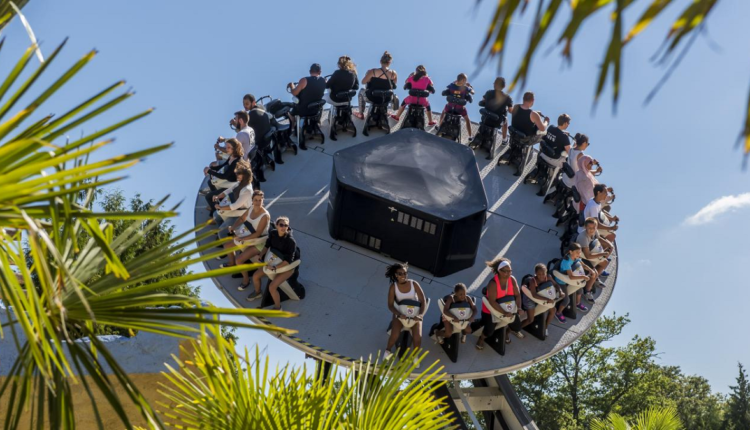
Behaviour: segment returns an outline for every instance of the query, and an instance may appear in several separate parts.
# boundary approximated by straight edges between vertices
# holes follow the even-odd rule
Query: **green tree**
[[[730,386],[731,392],[728,397],[724,425],[723,430],[741,430],[750,429],[750,385],[747,373],[742,364],[738,363],[739,374],[736,380],[738,385]]]
[[[680,430],[685,428],[678,417],[677,413],[674,408],[650,408],[637,416],[630,424],[625,418],[618,414],[614,413],[609,414],[606,419],[595,419],[592,423],[591,430]]]
[[[705,378],[695,375],[684,375],[678,366],[663,366],[659,368],[661,375],[655,387],[656,399],[655,405],[674,407],[681,421],[687,429],[696,430],[721,430],[723,415],[724,399],[721,394],[712,392],[710,384]]]
[[[479,52],[479,59],[481,63],[494,58],[498,63],[498,69],[502,72],[504,54],[511,43],[509,31],[513,20],[524,13],[530,4],[534,10],[534,22],[531,27],[527,47],[514,73],[510,86],[511,90],[518,85],[524,86],[532,68],[533,60],[547,38],[556,19],[567,19],[560,34],[552,36],[558,45],[565,60],[572,61],[573,42],[588,21],[596,17],[610,21],[610,34],[587,35],[588,38],[609,38],[604,57],[600,64],[600,73],[595,85],[595,105],[602,93],[611,74],[612,101],[615,109],[622,86],[620,81],[623,51],[673,5],[679,5],[683,8],[666,32],[664,44],[656,51],[657,65],[669,65],[668,70],[645,100],[650,101],[684,57],[696,39],[705,29],[710,12],[717,6],[720,0],[580,0],[576,1],[546,0],[527,1],[517,0],[499,0]],[[746,122],[738,128],[743,144],[745,154],[750,154],[750,102],[749,98]],[[624,15],[631,7],[648,5],[637,21],[629,30],[625,27]],[[743,25],[740,17],[738,25]]]
[[[605,344],[620,334],[629,320],[626,316],[602,316],[594,325],[573,344],[546,361],[514,374],[512,380],[519,395],[528,407],[540,428],[553,429],[582,427],[594,417],[604,417],[613,411],[630,417],[645,409],[653,399],[643,396],[643,387],[654,383],[658,377],[657,366],[654,362],[655,346],[653,339],[636,336],[625,346],[612,347]]]

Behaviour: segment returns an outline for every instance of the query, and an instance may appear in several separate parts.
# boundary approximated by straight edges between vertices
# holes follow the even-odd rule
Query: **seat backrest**
[[[467,100],[465,99],[452,96],[447,96],[447,99],[448,103],[464,106],[467,104]]]
[[[566,161],[562,166],[562,170],[567,177],[572,179],[575,175],[575,173],[572,167]]]
[[[308,104],[307,107],[310,111],[315,111],[322,110],[322,109],[326,102],[325,100],[318,100]]]
[[[480,111],[483,120],[489,120],[494,122],[499,120],[500,118],[498,115],[489,111],[485,108],[480,109]]]
[[[374,90],[372,91],[372,95],[373,97],[382,98],[389,98],[393,95],[393,91],[391,90]]]
[[[349,90],[347,91],[342,91],[335,94],[336,98],[341,99],[346,99],[350,101],[357,93],[356,90]]]
[[[412,89],[409,91],[409,95],[415,97],[422,98],[426,98],[428,97],[430,93],[428,91],[416,89]]]
[[[517,137],[517,138],[522,139],[527,137],[527,135],[519,130],[512,126],[508,126],[510,127],[508,128],[512,136],[513,135]]]

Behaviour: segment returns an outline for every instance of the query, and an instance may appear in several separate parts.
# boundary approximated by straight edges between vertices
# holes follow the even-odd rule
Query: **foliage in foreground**
[[[562,16],[568,16],[560,35],[551,36],[561,48],[561,53],[564,59],[571,63],[573,52],[573,42],[587,23],[597,15],[610,20],[611,34],[587,35],[588,38],[609,39],[595,88],[595,104],[602,94],[608,78],[611,74],[613,106],[616,107],[621,88],[622,58],[625,47],[634,40],[673,5],[682,7],[681,11],[667,31],[662,45],[658,47],[653,57],[657,65],[669,65],[668,71],[647,97],[647,103],[665,82],[687,53],[699,35],[705,31],[708,17],[720,0],[581,0],[573,1],[551,0],[499,0],[479,52],[479,59],[483,63],[492,58],[498,60],[498,69],[502,70],[504,54],[510,43],[510,30],[513,20],[524,13],[529,5],[535,10],[527,47],[511,81],[510,89],[519,84],[523,88],[530,73],[534,56],[539,52],[555,20]],[[745,154],[750,154],[750,101],[749,97],[745,123],[741,127],[740,135]],[[626,28],[624,16],[628,9],[648,5],[632,27]],[[743,25],[741,20],[736,25]]]
[[[604,420],[595,419],[591,426],[591,430],[681,430],[685,428],[680,421],[674,408],[654,408],[652,407],[640,414],[633,422],[629,422],[623,417],[616,413],[612,413]]]
[[[295,369],[288,366],[270,372],[268,359],[261,360],[257,349],[253,358],[246,349],[243,358],[234,354],[234,345],[220,336],[217,328],[210,328],[210,335],[204,332],[199,340],[193,342],[194,352],[190,360],[180,361],[176,356],[177,367],[168,366],[170,371],[165,374],[169,381],[161,392],[171,403],[161,403],[167,424],[175,428],[203,428],[276,430],[315,429],[423,429],[452,429],[446,416],[447,407],[433,393],[444,383],[438,379],[442,368],[436,368],[436,363],[425,369],[417,379],[408,380],[410,373],[416,369],[412,358],[418,356],[413,352],[398,361],[385,362],[382,367],[376,363],[360,363],[340,374],[335,365],[327,376],[318,369],[313,376],[305,368]]]
[[[177,206],[163,210],[164,200],[141,212],[109,210],[97,212],[90,209],[97,188],[119,181],[123,176],[115,176],[148,156],[169,148],[168,144],[113,157],[96,159],[101,148],[112,143],[111,139],[99,140],[150,113],[150,109],[110,125],[97,123],[97,131],[72,140],[63,138],[132,96],[131,92],[110,96],[125,84],[118,81],[58,115],[37,115],[37,111],[96,56],[96,50],[86,54],[44,88],[37,89],[39,78],[50,72],[66,42],[61,43],[38,67],[30,67],[37,45],[30,46],[0,82],[0,298],[12,310],[0,328],[0,336],[10,336],[18,354],[0,388],[0,398],[6,407],[0,413],[5,429],[19,428],[22,418],[30,415],[35,429],[76,428],[71,386],[81,383],[90,399],[100,428],[102,425],[91,389],[99,389],[127,428],[133,427],[122,406],[124,402],[134,402],[150,427],[162,427],[160,419],[101,341],[96,338],[97,326],[117,327],[129,331],[139,330],[179,337],[195,337],[198,323],[219,324],[216,315],[237,315],[267,317],[286,317],[294,314],[248,309],[226,309],[202,305],[198,298],[169,291],[173,288],[200,279],[225,275],[253,268],[248,265],[196,274],[179,272],[191,265],[215,257],[221,252],[213,249],[225,241],[210,239],[214,233],[202,225],[177,235],[128,260],[126,251],[160,227],[162,220],[176,215]],[[224,325],[282,331],[277,327],[225,320]],[[7,1],[0,0],[0,28],[7,20]],[[120,221],[134,221],[117,234],[114,225]],[[127,398],[117,397],[117,386],[123,388]],[[90,374],[88,381],[75,375]],[[167,274],[176,272],[180,275],[166,278]],[[201,257],[199,252],[214,250]],[[84,336],[89,342],[75,341]]]

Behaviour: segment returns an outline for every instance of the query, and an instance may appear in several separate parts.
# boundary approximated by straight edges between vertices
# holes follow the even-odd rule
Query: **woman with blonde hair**
[[[327,96],[327,101],[332,105],[348,102],[348,99],[339,99],[336,95],[341,92],[359,89],[359,85],[356,66],[349,56],[341,56],[338,61],[338,68],[326,82],[326,88],[330,90]]]

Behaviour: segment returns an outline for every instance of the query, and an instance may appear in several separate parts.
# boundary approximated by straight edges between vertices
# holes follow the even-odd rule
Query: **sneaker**
[[[561,313],[555,313],[555,315],[558,321],[562,323],[566,323],[566,319],[564,315]]]
[[[244,291],[249,288],[250,288],[251,284],[252,283],[249,283],[246,285],[241,284],[238,288],[239,291]]]
[[[262,297],[262,292],[257,292],[253,291],[247,298],[247,301],[252,301],[261,297]]]
[[[548,329],[545,329],[545,337],[548,337],[549,335]]]
[[[419,369],[420,367],[419,360],[416,358],[414,358],[413,361],[416,369]]]
[[[586,293],[585,296],[586,300],[593,304],[594,302],[595,304],[595,300],[592,293],[590,292],[588,293]]]
[[[511,333],[518,338],[521,339],[525,338],[525,336],[522,332],[518,331],[518,332],[511,330]]]
[[[436,336],[437,342],[437,343],[441,345],[444,344],[444,338],[441,336]]]
[[[393,354],[390,351],[386,350],[383,354],[383,361],[386,361],[392,358]]]
[[[466,336],[467,338],[466,334],[462,334],[461,339],[461,343],[465,343],[466,341]]]
[[[603,272],[599,275],[602,277],[609,277],[610,275],[610,273],[605,270],[606,271],[601,271]]]
[[[584,311],[588,311],[588,308],[584,305],[581,303],[579,303],[576,307],[580,310],[586,312]]]
[[[202,189],[199,192],[199,194],[205,195],[211,192],[211,189],[207,187]]]

